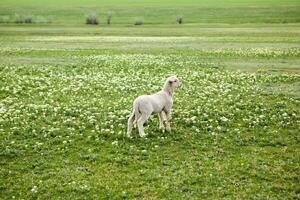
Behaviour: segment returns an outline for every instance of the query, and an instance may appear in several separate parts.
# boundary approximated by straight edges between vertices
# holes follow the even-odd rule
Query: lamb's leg
[[[135,115],[133,111],[128,120],[128,122],[127,135],[130,139],[131,138],[131,134],[134,120],[135,120]]]
[[[145,137],[146,135],[144,132],[144,130],[143,125],[145,121],[149,118],[150,114],[142,113],[141,117],[138,119],[137,123],[139,131],[140,138],[141,137]]]
[[[169,111],[165,111],[166,115],[166,130],[169,132],[171,132],[170,119],[171,121],[171,110]]]
[[[164,130],[165,129],[164,125],[163,121],[164,123],[163,111],[159,113],[158,112],[159,122],[159,129]]]

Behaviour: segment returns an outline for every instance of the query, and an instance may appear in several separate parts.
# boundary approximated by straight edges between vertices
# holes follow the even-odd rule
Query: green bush
[[[33,23],[32,16],[22,16],[17,14],[16,13],[14,22],[17,23]]]
[[[107,22],[108,26],[110,23],[111,25],[112,13],[110,10],[107,14]]]
[[[142,25],[144,22],[142,19],[136,18],[134,24],[135,25]]]
[[[10,16],[0,16],[0,23],[9,23],[10,21]]]
[[[96,15],[90,15],[86,17],[86,24],[96,25],[100,23],[99,22],[98,19]]]
[[[181,16],[177,16],[176,21],[178,24],[182,24],[183,22],[183,17]]]

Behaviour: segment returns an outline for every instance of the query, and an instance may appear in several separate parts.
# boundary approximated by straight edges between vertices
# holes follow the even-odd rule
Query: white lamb
[[[171,116],[171,110],[173,103],[172,97],[174,92],[176,88],[179,88],[183,85],[179,81],[175,75],[167,78],[167,79],[161,91],[151,95],[143,95],[136,98],[133,103],[133,111],[131,115],[128,120],[128,128],[127,133],[128,137],[132,137],[131,136],[132,127],[134,122],[137,122],[140,137],[145,137],[146,135],[144,131],[143,125],[150,115],[154,113],[158,113],[160,123],[159,128],[164,130],[164,116],[166,116],[165,122],[166,124],[166,129],[169,133],[171,130],[170,124]]]

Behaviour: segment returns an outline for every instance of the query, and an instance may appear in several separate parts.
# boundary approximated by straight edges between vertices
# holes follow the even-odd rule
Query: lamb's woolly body
[[[149,118],[152,113],[158,113],[159,118],[160,122],[160,128],[164,128],[163,121],[166,120],[166,127],[167,131],[170,131],[170,125],[169,121],[171,118],[171,110],[173,103],[172,97],[175,89],[181,86],[181,84],[175,76],[170,76],[166,81],[162,90],[154,94],[150,95],[144,95],[140,96],[134,100],[133,105],[133,111],[128,121],[128,130],[127,132],[129,137],[131,137],[131,132],[134,120],[136,121],[138,126],[140,137],[144,137],[145,135],[143,127],[144,122]],[[164,114],[168,119],[164,119]]]
[[[147,95],[139,96],[134,102],[134,108],[140,113],[158,113],[162,111],[167,104],[171,104],[172,102],[172,97],[165,92],[163,90],[152,95]]]

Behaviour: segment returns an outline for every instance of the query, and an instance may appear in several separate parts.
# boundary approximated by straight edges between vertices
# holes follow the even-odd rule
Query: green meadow
[[[115,0],[107,1],[85,0],[50,0],[46,1],[30,0],[1,0],[0,5],[0,199],[247,199],[300,199],[300,29],[300,2],[295,0],[222,0],[186,0],[142,0]],[[132,140],[126,137],[127,120],[132,110],[132,102],[139,95],[153,93],[160,90],[167,76],[177,74],[184,87],[175,92],[170,134],[158,129],[158,117],[154,114],[145,125],[146,138],[140,138],[135,127]],[[88,15],[98,16],[99,25],[84,24]],[[15,23],[22,18],[31,19],[31,23]],[[112,14],[111,25],[106,24],[108,12]],[[143,25],[133,25],[136,19],[143,20]],[[178,16],[183,18],[183,24],[175,23]]]

